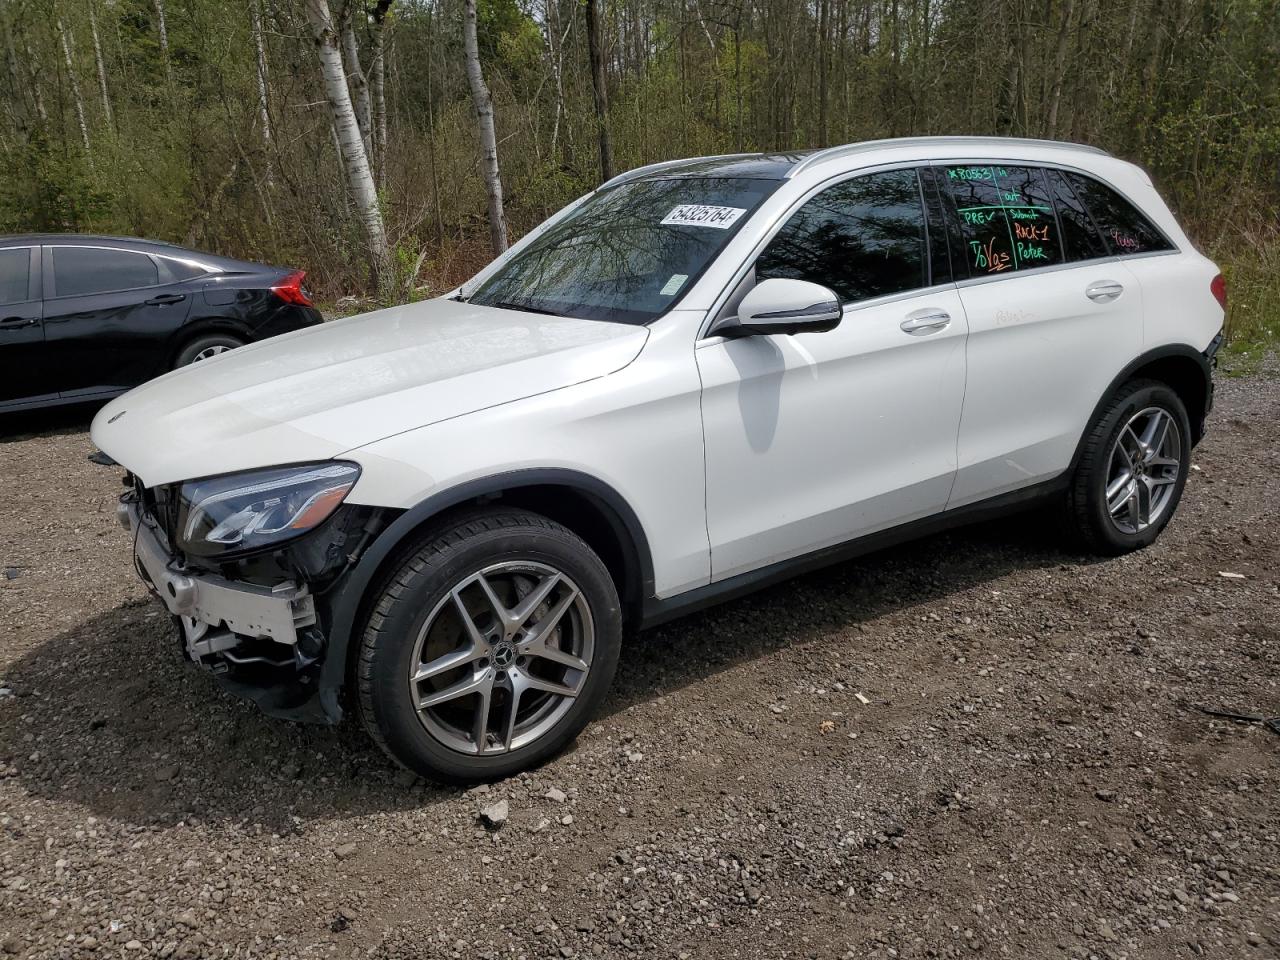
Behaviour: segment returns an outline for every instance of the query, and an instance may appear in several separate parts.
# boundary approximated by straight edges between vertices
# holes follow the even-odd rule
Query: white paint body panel
[[[964,394],[965,316],[957,291],[949,285],[904,298],[846,308],[841,324],[832,332],[705,341],[696,353],[702,378],[708,490],[707,515],[714,579],[722,579],[943,510],[956,470],[956,435]],[[899,325],[910,314],[923,309],[944,310],[953,318],[947,329],[916,337],[904,333]]]
[[[108,404],[93,422],[92,437],[99,448],[151,485],[275,465],[340,457],[358,462],[363,470],[350,501],[402,509],[471,480],[529,468],[567,468],[610,485],[635,511],[651,549],[656,595],[663,598],[872,531],[1034,483],[1064,470],[1101,391],[1142,350],[1172,343],[1202,351],[1222,326],[1223,312],[1208,291],[1215,267],[1196,252],[1141,170],[1120,160],[1063,145],[939,138],[863,145],[806,159],[750,217],[671,311],[646,328],[498,310],[441,300],[378,311],[256,344],[153,381]],[[851,309],[835,332],[729,341],[703,336],[745,268],[785,219],[809,196],[838,179],[886,166],[985,162],[1055,164],[1091,174],[1126,194],[1181,248],[1178,253],[1023,272],[994,281],[942,287]],[[954,322],[939,334],[916,338],[898,328],[906,313],[933,304],[947,309]],[[1127,289],[1118,302],[1098,308],[1081,293],[1094,277],[1120,280]]]

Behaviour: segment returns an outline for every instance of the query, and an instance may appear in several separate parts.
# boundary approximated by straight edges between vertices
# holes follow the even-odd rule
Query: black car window
[[[0,250],[0,304],[10,304],[23,302],[29,300],[30,259],[31,255],[29,247]]]
[[[928,284],[925,217],[916,170],[908,169],[859,176],[826,189],[805,203],[778,232],[756,261],[756,281],[772,278],[806,279],[830,288],[846,303],[918,288]]]
[[[1075,194],[1062,171],[1050,168],[1045,171],[1053,196],[1055,208],[1061,228],[1061,237],[1066,259],[1073,262],[1108,256],[1108,249],[1087,211]]]
[[[961,219],[970,274],[976,276],[1054,265],[1063,261],[1057,222],[1043,173],[1039,168],[1009,165],[947,166],[945,176]]]
[[[159,268],[159,278],[161,283],[180,282],[204,275],[209,271],[205,269],[188,262],[157,255],[155,260]]]
[[[1068,176],[1077,195],[1088,210],[1107,243],[1113,255],[1119,256],[1173,249],[1172,245],[1149,220],[1112,189],[1087,176],[1069,172]]]
[[[75,247],[54,247],[53,252],[56,296],[77,296],[123,290],[156,285],[159,281],[157,267],[150,256],[134,252],[101,248]]]

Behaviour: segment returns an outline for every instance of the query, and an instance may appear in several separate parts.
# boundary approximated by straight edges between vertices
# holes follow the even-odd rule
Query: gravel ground
[[[88,465],[84,415],[1,424],[0,481],[7,493],[0,516],[0,953],[36,957],[947,957],[1280,957],[1280,735],[1204,715],[1198,705],[1280,715],[1280,538],[1280,379],[1226,380],[1177,518],[1155,548],[1105,563],[1061,551],[1026,517],[936,537],[812,575],[644,635],[624,652],[616,693],[573,750],[533,773],[467,793],[408,782],[354,728],[310,729],[264,718],[180,663],[167,621],[130,572],[126,540],[113,521],[116,473]]]

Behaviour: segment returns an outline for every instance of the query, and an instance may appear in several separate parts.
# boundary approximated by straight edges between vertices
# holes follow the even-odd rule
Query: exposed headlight
[[[181,486],[178,522],[180,546],[191,555],[207,557],[268,547],[306,533],[327,519],[342,502],[359,477],[360,467],[352,462],[329,462],[259,470],[187,482]]]

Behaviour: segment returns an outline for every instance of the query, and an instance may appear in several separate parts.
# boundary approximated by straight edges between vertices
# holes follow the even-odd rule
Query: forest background
[[[722,153],[803,149],[873,138],[926,134],[989,134],[1055,138],[1093,144],[1145,166],[1201,249],[1219,262],[1228,278],[1231,366],[1249,370],[1280,338],[1280,3],[1272,0],[300,0],[0,0],[6,92],[0,100],[0,232],[65,231],[134,235],[303,268],[319,298],[397,301],[445,291],[476,270],[500,247],[611,174],[657,160]]]

